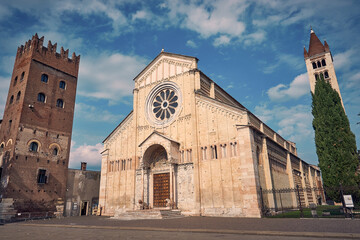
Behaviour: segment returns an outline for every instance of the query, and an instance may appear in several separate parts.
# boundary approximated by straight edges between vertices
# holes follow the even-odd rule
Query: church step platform
[[[112,217],[112,219],[123,220],[132,220],[151,219],[166,219],[181,218],[186,216],[182,215],[180,210],[165,210],[155,209],[151,209],[149,210],[116,210],[115,213],[114,217]]]

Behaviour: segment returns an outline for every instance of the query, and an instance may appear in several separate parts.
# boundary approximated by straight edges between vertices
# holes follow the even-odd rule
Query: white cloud
[[[306,105],[299,105],[293,106],[288,108],[284,106],[276,106],[272,108],[268,108],[265,104],[261,106],[255,106],[255,114],[262,120],[275,130],[283,137],[288,140],[295,142],[301,142],[312,141],[314,133],[312,127],[312,120],[311,107]],[[275,125],[277,127],[272,127]]]
[[[351,88],[356,87],[354,88],[359,88],[360,82],[360,72],[355,72],[357,73],[354,73],[349,77],[347,82],[345,84],[346,88]]]
[[[11,77],[12,76],[4,77],[0,76],[0,119],[2,118],[4,109],[5,109],[6,102],[9,88]]]
[[[109,100],[109,102],[121,100],[124,96],[130,96],[134,87],[133,78],[145,67],[148,60],[137,56],[129,56],[118,53],[111,54],[103,53],[103,54],[92,56],[84,56],[81,60],[79,75],[79,81],[78,94],[82,96]]]
[[[100,154],[103,149],[103,145],[99,143],[95,145],[89,145],[85,144],[76,148],[73,147],[73,145],[76,143],[72,142],[72,146],[70,154],[69,168],[80,168],[80,163],[83,162],[87,162],[89,166],[93,166],[97,167],[101,165],[101,154]]]
[[[196,43],[192,40],[188,40],[186,43],[186,46],[188,46],[192,48],[197,48],[198,47]]]
[[[334,55],[334,66],[336,70],[348,69],[350,66],[353,58],[352,58],[355,53],[356,55],[356,51],[354,49],[350,49],[342,53],[337,53],[339,54]]]
[[[231,39],[231,38],[225,35],[223,35],[219,36],[219,37],[215,39],[213,44],[215,47],[228,45],[230,43]]]
[[[163,6],[169,10],[168,16],[171,22],[175,25],[179,25],[184,28],[197,32],[204,38],[215,37],[214,46],[219,46],[228,44],[232,38],[238,39],[244,34],[246,27],[244,22],[240,20],[242,15],[249,4],[245,1],[235,1],[231,0],[221,1],[205,1],[201,3],[193,1],[185,2],[180,0],[167,2]]]
[[[299,75],[291,82],[289,86],[282,84],[280,84],[274,87],[270,88],[267,92],[267,93],[269,97],[272,101],[286,101],[290,99],[297,99],[306,94],[309,94],[310,90],[310,86],[307,72]]]
[[[106,110],[99,109],[94,106],[89,105],[82,103],[77,103],[75,107],[75,114],[77,118],[81,119],[85,119],[88,121],[98,122],[102,122],[115,123],[121,121],[119,120],[125,116],[123,116],[118,114],[114,114]]]
[[[152,14],[147,11],[143,10],[140,10],[138,11],[132,15],[132,21],[141,20],[143,20],[150,19]]]
[[[279,53],[281,54],[276,55],[276,56],[273,62],[269,65],[263,68],[262,71],[267,74],[273,73],[275,69],[285,66],[289,66],[294,69],[299,70],[303,68],[304,66],[304,62],[302,58],[298,56],[296,56],[289,54]]]
[[[262,30],[257,30],[259,31],[249,34],[247,34],[244,38],[244,44],[247,45],[258,44],[262,42],[266,39],[266,32]]]

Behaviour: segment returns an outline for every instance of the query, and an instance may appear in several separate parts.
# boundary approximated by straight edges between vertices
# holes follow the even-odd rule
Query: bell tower
[[[328,44],[325,40],[323,45],[313,30],[311,28],[309,47],[308,52],[304,46],[304,57],[306,65],[311,88],[311,92],[314,93],[316,81],[317,77],[321,78],[321,76],[327,81],[331,84],[332,88],[336,90],[340,96],[341,102],[344,107],[334,67],[333,62],[333,58]]]
[[[39,38],[36,33],[30,40],[18,48],[10,83],[8,95],[0,130],[0,198],[13,198],[15,209],[19,211],[51,211],[55,209],[56,199],[65,197],[67,173],[69,158],[78,73],[80,58],[73,53],[70,59],[68,56],[69,50],[65,50],[61,47],[60,53],[56,53],[57,43],[53,44],[49,41],[47,47],[43,46],[44,37]]]

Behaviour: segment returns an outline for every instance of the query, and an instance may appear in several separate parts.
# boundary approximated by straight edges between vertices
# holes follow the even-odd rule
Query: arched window
[[[321,67],[321,64],[319,60],[317,63],[317,67],[321,68],[319,67]]]
[[[56,103],[56,107],[63,108],[64,104],[63,100],[62,99],[58,99]]]
[[[323,73],[320,73],[320,79],[322,79],[323,81],[324,77]]]
[[[322,66],[326,66],[326,62],[325,59],[322,59],[322,63],[321,61]]]
[[[327,71],[324,72],[325,79],[329,78],[329,75]]]
[[[25,72],[22,72],[20,79],[21,82],[24,78]]]
[[[13,86],[15,86],[17,83],[18,77],[16,76],[14,80]]]
[[[66,85],[65,81],[60,81],[59,84],[59,88],[64,89],[65,89]]]
[[[38,143],[36,142],[31,142],[29,146],[29,151],[33,152],[37,152],[38,150]]]
[[[44,93],[39,93],[37,99],[37,101],[45,103],[45,100],[46,98]]]
[[[17,94],[17,96],[16,100],[18,101],[20,99],[21,95],[21,91],[20,90]]]
[[[44,74],[42,74],[41,77],[41,82],[47,83],[48,81],[48,75]]]
[[[12,104],[14,99],[14,98],[13,94],[10,98],[10,102],[8,103]]]
[[[315,80],[318,80],[319,79],[319,75],[317,74],[315,74]]]
[[[317,67],[316,63],[314,62],[312,63],[313,69],[316,69]]]
[[[54,156],[58,155],[58,148],[55,147],[53,150],[53,154]]]

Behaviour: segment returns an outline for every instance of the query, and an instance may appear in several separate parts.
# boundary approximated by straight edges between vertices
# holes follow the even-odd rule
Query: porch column
[[[169,175],[170,179],[170,207],[173,200],[173,165],[174,164],[170,163],[170,177]]]
[[[142,188],[141,192],[142,190],[141,195],[141,199],[144,204],[144,166],[142,162],[140,166],[141,166],[141,190]]]

